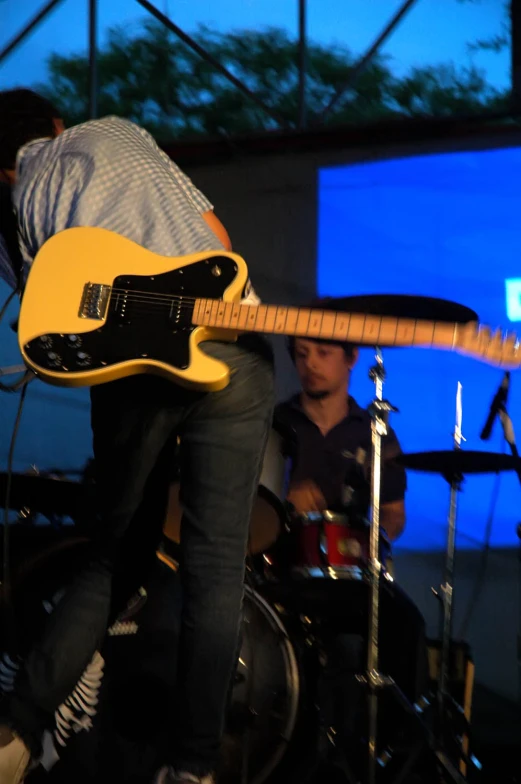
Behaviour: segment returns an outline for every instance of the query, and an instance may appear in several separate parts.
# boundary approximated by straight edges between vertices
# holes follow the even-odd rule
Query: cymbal
[[[415,320],[427,320],[447,322],[455,322],[463,324],[479,320],[477,313],[469,308],[458,303],[443,299],[423,296],[396,294],[377,294],[375,295],[358,295],[336,298],[325,298],[321,300],[317,300],[316,307],[321,309],[332,310],[354,313],[365,313],[373,315],[405,318]]]
[[[495,473],[501,471],[517,470],[521,465],[521,461],[511,455],[482,451],[447,450],[445,451],[432,451],[413,453],[405,453],[393,458],[395,462],[411,470],[429,473],[435,473],[452,477],[456,475],[467,474]]]
[[[84,511],[92,493],[90,487],[74,481],[39,475],[12,473],[9,507],[12,510],[19,510],[25,507],[43,514],[75,516],[80,510]],[[0,509],[5,506],[7,487],[7,473],[0,472]]]

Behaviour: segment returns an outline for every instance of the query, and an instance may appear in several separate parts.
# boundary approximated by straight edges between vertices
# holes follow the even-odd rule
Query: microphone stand
[[[511,453],[517,462],[515,469],[520,485],[521,485],[521,466],[519,460],[519,452],[516,444],[515,435],[513,424],[506,407],[505,403],[502,403],[498,410],[499,419],[502,427],[505,440],[508,443]],[[519,710],[521,715],[521,589],[519,592],[519,600],[520,604],[519,613],[517,643],[518,686],[518,696]],[[518,553],[520,573],[520,587],[521,585],[521,523],[516,526],[516,532],[520,542]]]
[[[447,705],[450,700],[449,687],[450,652],[452,633],[455,549],[457,509],[457,502],[463,479],[461,474],[456,473],[446,477],[450,483],[450,497],[447,535],[446,558],[442,585],[438,595],[441,600],[442,609],[441,620],[441,650],[439,680],[437,693],[438,713],[438,729],[441,735],[442,745],[446,739],[448,728],[445,721]],[[453,449],[458,452],[461,448],[461,443],[464,439],[462,433],[462,385],[458,381],[456,397],[456,418],[453,436]]]

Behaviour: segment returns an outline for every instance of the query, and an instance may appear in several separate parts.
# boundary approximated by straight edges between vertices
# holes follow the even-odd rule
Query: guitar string
[[[142,297],[129,296],[125,298],[125,303],[149,308],[149,312],[156,308],[171,309],[174,304],[173,312],[184,311],[194,311],[197,301],[206,302],[216,303],[220,303],[224,306],[228,305],[248,308],[254,308],[257,315],[259,306],[246,303],[234,303],[229,301],[204,298],[187,298],[186,303],[182,297],[177,297],[178,303],[172,303],[171,301],[157,301]],[[291,306],[290,307],[279,305],[262,305],[260,307],[273,308],[280,310],[289,310],[290,308],[296,310],[300,314],[310,312],[310,309]],[[224,312],[217,312],[212,316],[210,309],[205,305],[203,308],[203,315],[209,316],[214,318],[224,316]],[[121,307],[116,298],[109,300],[108,308],[114,311]],[[362,314],[357,314],[363,318],[367,318]],[[317,315],[323,312],[317,310]],[[326,312],[334,315],[333,311]],[[231,318],[229,314],[226,318]],[[376,315],[375,318],[381,318]]]
[[[111,293],[124,293],[126,301],[168,306],[178,302],[178,307],[191,308],[199,301],[205,301],[213,303],[220,302],[226,305],[237,305],[241,307],[259,307],[240,302],[234,303],[210,297],[196,297],[192,295],[174,294],[163,294],[110,286]],[[404,317],[396,317],[387,315],[383,316],[376,314],[362,314],[339,311],[323,311],[319,309],[304,307],[276,305],[263,305],[267,307],[288,310],[295,309],[299,315],[303,312],[309,312],[314,311],[322,316],[326,313],[333,315],[343,314],[350,317],[357,316],[365,319],[369,318],[380,319],[380,323],[385,319],[411,322],[415,329],[423,319],[416,319]],[[476,322],[475,332],[488,331],[492,336],[492,329],[483,326]],[[442,325],[455,327],[455,323],[434,320],[434,326]],[[108,304],[116,307],[112,297]],[[213,317],[219,316],[225,314],[217,314]],[[204,315],[212,315],[208,313]]]
[[[170,305],[177,301],[181,305],[185,305],[189,308],[198,301],[205,301],[213,303],[220,302],[226,305],[238,305],[241,307],[259,307],[256,305],[251,305],[247,303],[234,303],[220,299],[209,297],[194,297],[193,295],[173,294],[160,294],[138,290],[132,290],[116,287],[111,287],[111,292],[121,293],[125,293],[125,299],[134,302],[147,302],[156,304]],[[333,316],[341,313],[351,317],[352,315],[364,318],[387,319],[406,321],[417,323],[424,320],[404,317],[382,316],[376,314],[366,313],[352,313],[340,311],[324,311],[320,309],[305,307],[277,305],[276,304],[264,305],[261,302],[261,306],[286,310],[294,309],[300,312],[309,312],[313,311],[321,315],[329,313]],[[435,324],[446,324],[450,322],[444,322],[434,321]],[[112,303],[112,297],[110,301]]]
[[[235,303],[216,298],[179,294],[163,294],[138,290],[134,290],[117,287],[110,287],[111,293],[123,293],[127,301],[164,305],[170,305],[176,302],[189,308],[195,305],[196,301],[204,301],[214,303],[220,302],[226,305],[237,305],[241,307],[257,307],[259,306],[239,302]],[[416,324],[419,322],[428,321],[437,325],[448,325],[452,326],[456,323],[429,319],[425,320],[406,317],[399,317],[367,313],[351,313],[347,311],[325,311],[315,308],[269,304],[265,305],[261,302],[261,306],[282,309],[294,309],[300,312],[315,312],[322,315],[327,313],[332,315],[341,314],[348,316],[359,316],[363,318],[387,319],[412,322]],[[114,303],[112,296],[108,306]]]
[[[225,305],[236,305],[240,307],[253,307],[257,308],[259,306],[239,302],[235,303],[219,299],[208,297],[195,297],[191,295],[188,296],[180,294],[173,295],[163,295],[139,291],[133,292],[125,289],[113,288],[112,292],[124,292],[125,296],[123,300],[134,303],[148,303],[155,306],[160,305],[171,307],[174,303],[179,307],[184,307],[188,309],[194,307],[198,301],[203,302],[218,303]],[[260,304],[264,307],[275,308],[282,310],[287,310],[291,309],[295,310],[299,313],[315,311],[317,314],[328,313],[332,315],[336,315],[334,311],[322,311],[318,309],[312,309],[304,307],[276,305],[274,304],[266,305]],[[383,318],[375,314],[354,314],[364,318],[370,317],[379,318]],[[109,306],[117,307],[117,298],[110,297]]]
[[[187,311],[195,308],[197,301],[204,302],[221,303],[225,306],[229,305],[250,308],[259,306],[245,303],[234,303],[220,299],[179,295],[164,295],[138,291],[134,292],[124,289],[114,287],[110,291],[125,294],[125,302],[145,304],[156,307],[171,307],[175,304],[177,310],[183,309]],[[266,305],[260,306],[285,310],[293,309],[297,311],[298,316],[314,311],[318,315],[330,314],[334,316],[339,315],[334,311],[323,311],[319,309],[301,308],[296,306]],[[385,316],[380,316],[376,314],[356,314],[344,313],[350,318],[354,315],[364,319],[371,318],[378,319],[381,326],[384,319],[395,321],[397,317]],[[399,318],[400,321],[408,321],[415,330],[420,319],[413,319]],[[203,311],[205,315],[214,318],[224,316],[224,313],[211,314],[205,305]],[[109,306],[116,310],[118,305],[117,298],[110,297]],[[436,324],[447,324],[447,322],[433,322]]]
[[[111,287],[111,292],[124,293],[127,301],[171,306],[174,302],[178,302],[179,306],[192,307],[199,301],[215,303],[219,302],[225,305],[237,305],[241,307],[259,307],[245,303],[234,303],[220,299],[209,297],[196,297],[192,295],[174,294],[159,294],[137,290],[132,290],[116,287]],[[369,318],[407,321],[416,324],[423,319],[418,319],[403,317],[383,316],[369,313],[365,314],[336,311],[324,311],[320,309],[306,307],[278,305],[274,304],[265,305],[261,302],[261,306],[286,310],[293,309],[299,313],[304,312],[314,312],[318,315],[330,314],[334,316],[340,314],[348,316],[358,316],[365,319]],[[434,325],[450,323],[434,321]],[[114,303],[114,299],[110,297],[109,306]]]
[[[229,305],[255,309],[254,313],[258,313],[258,305],[250,305],[246,303],[235,303],[218,299],[177,295],[153,295],[145,297],[135,295],[122,288],[120,291],[125,291],[125,301],[133,305],[147,306],[149,314],[158,308],[170,308],[174,305],[174,313],[181,311],[185,316],[190,312],[194,312],[197,302],[211,302],[213,307],[214,303],[221,303],[225,306]],[[384,326],[383,320],[408,322],[415,331],[423,320],[402,317],[382,316],[374,314],[349,313],[338,311],[350,319],[357,316],[365,320],[369,318],[380,320],[380,327]],[[326,314],[337,315],[337,312],[291,306],[275,305],[265,305],[261,303],[261,307],[280,309],[285,311],[292,309],[297,310],[297,319],[304,313],[316,312],[317,316]],[[490,328],[476,324],[473,335],[482,339],[487,335],[489,340],[493,340],[494,334]],[[232,318],[233,312],[226,315],[222,312],[212,313],[207,306],[203,306],[203,311],[200,317],[205,316],[212,320],[223,317],[228,321]],[[434,327],[443,326],[453,329],[456,324],[451,322],[434,321]],[[116,298],[111,298],[108,307],[117,313],[118,303]],[[502,343],[510,337],[517,341],[517,336],[507,336],[501,337]],[[335,324],[331,332],[334,333],[338,325]],[[144,308],[140,313],[144,314],[148,311]],[[137,313],[133,308],[133,314]]]
[[[207,310],[203,310],[203,316],[208,316],[210,322],[206,326],[220,327],[243,330],[250,330],[266,332],[277,332],[275,320],[271,327],[266,326],[266,315],[262,327],[257,328],[258,306],[249,306],[244,307],[252,308],[256,317],[253,322],[249,320],[244,324],[240,325],[238,321],[232,325],[230,315],[226,317],[227,324],[211,323],[216,322],[218,318],[224,317],[224,313],[217,313],[213,315]],[[134,306],[131,313],[132,318],[146,318],[152,311],[151,306],[165,308],[169,304],[165,302],[155,302],[149,303],[146,299],[133,298]],[[475,330],[474,336],[482,340],[486,337],[488,346],[493,343],[495,336],[489,328],[478,326]],[[321,328],[318,335],[341,340],[346,340],[348,336],[337,331],[337,326],[335,322],[333,328],[323,333]],[[363,333],[355,341],[361,345],[373,345],[375,340],[373,335],[370,341]],[[189,311],[193,314],[194,306],[180,304],[177,308],[177,312],[184,309],[183,315],[189,315]],[[379,336],[377,340],[384,345],[399,346],[403,344],[394,342],[388,343]],[[499,349],[505,347],[509,337],[501,337]],[[288,334],[297,334],[300,330],[295,323],[293,329],[288,329]],[[439,324],[453,328],[454,324],[447,322],[435,322],[435,326]],[[117,313],[116,301],[111,301],[109,308]],[[419,320],[405,319],[413,323],[414,332],[416,332],[417,325]],[[221,300],[212,300],[212,302],[223,302],[224,305],[241,303],[232,303]],[[286,306],[271,305],[267,307],[282,308],[287,310]],[[310,309],[295,308],[299,313],[305,310],[309,313]],[[517,336],[510,336],[511,341],[517,342]],[[353,314],[363,317],[365,322],[367,317],[363,314]],[[315,311],[322,313],[333,313],[333,311]],[[380,326],[383,318],[375,315],[374,318],[380,319]],[[191,320],[189,326],[198,326]],[[365,333],[365,323],[361,332]],[[304,332],[309,334],[309,327]],[[432,339],[429,344],[435,345]],[[136,305],[140,309],[136,311]],[[396,317],[390,317],[394,321]],[[199,326],[205,323],[199,322]]]
[[[221,303],[225,306],[229,305],[250,308],[256,308],[254,312],[257,317],[259,306],[228,302],[221,300],[201,297],[195,298],[191,296],[187,297],[180,295],[165,295],[137,296],[125,289],[115,289],[111,291],[125,291],[125,302],[129,302],[135,305],[146,305],[152,307],[171,308],[176,300],[177,304],[173,312],[183,311],[187,313],[194,310],[197,301],[204,301],[213,303]],[[306,313],[311,313],[312,309],[293,306],[271,305],[266,305],[262,307],[274,308],[287,311],[291,308],[297,311],[298,317]],[[224,317],[224,312],[212,314],[205,305],[202,314],[212,319]],[[117,312],[118,306],[117,298],[110,298],[108,307]],[[382,321],[382,317],[370,314],[355,314],[366,320],[368,316]],[[336,315],[334,311],[326,311],[316,310],[317,315],[324,315],[328,313]],[[417,321],[409,319],[413,324],[416,328]],[[332,332],[336,330],[338,324],[335,323]],[[228,314],[225,318],[230,319],[233,314]]]
[[[133,318],[137,316],[145,316],[156,308],[171,309],[172,303],[161,301],[157,302],[138,297],[129,297],[125,299],[133,305],[131,314]],[[239,328],[238,316],[237,312],[225,315],[224,308],[221,312],[213,313],[205,306],[202,313],[197,317],[201,319],[205,316],[211,321],[223,318],[230,325],[234,315],[237,320],[231,328]],[[237,305],[251,309],[251,315],[255,314],[255,324],[249,319],[239,329],[251,329],[255,327],[259,311],[259,306],[228,302],[221,300],[211,300],[212,304],[218,302],[224,305]],[[335,319],[331,328],[324,331],[326,336],[334,336],[338,339],[343,340],[347,339],[347,328],[342,329]],[[173,314],[181,312],[183,316],[193,314],[195,309],[194,305],[181,302],[173,310]],[[365,331],[367,318],[379,319],[381,328],[383,317],[369,314],[353,314],[361,317],[364,321],[363,331]],[[109,309],[113,312],[118,313],[118,300],[110,300]],[[297,319],[304,313],[311,313],[311,309],[294,307],[298,314]],[[288,306],[272,305],[267,307],[289,311]],[[317,315],[322,315],[328,314],[335,315],[335,311],[324,311],[316,310]],[[415,331],[417,327],[417,320],[408,319]],[[360,342],[366,342],[365,337],[361,336],[356,339]],[[225,325],[216,323],[207,325],[217,327]],[[293,332],[297,330],[297,324],[295,323]],[[318,333],[323,334],[321,325]],[[126,315],[122,309],[121,316]],[[136,306],[141,308],[136,312]],[[264,322],[263,330],[267,328]],[[276,318],[281,318],[279,313]],[[308,324],[307,333],[309,328],[309,317]],[[197,298],[202,300],[207,298]],[[351,320],[348,325],[351,326]],[[311,329],[315,328],[311,325]]]
[[[250,308],[259,306],[240,302],[234,303],[220,299],[179,294],[163,294],[110,286],[111,295],[115,293],[124,293],[126,302],[157,307],[171,307],[177,303],[177,311],[184,309],[186,313],[190,310],[194,311],[197,301],[204,301],[213,303],[223,303],[224,306],[229,305]],[[299,316],[304,312],[315,312],[322,315],[328,314],[335,315],[342,313],[350,318],[354,315],[365,319],[370,318],[379,319],[381,327],[384,319],[410,322],[415,332],[419,322],[425,320],[402,317],[382,316],[375,314],[354,314],[340,311],[336,312],[304,307],[276,305],[263,305],[266,307],[286,310],[295,309]],[[482,339],[487,335],[490,341],[495,335],[489,327],[484,327],[476,323],[474,329],[474,335]],[[204,307],[203,315],[213,319],[224,316],[224,312],[213,314]],[[434,321],[435,326],[449,326],[453,328],[457,323]],[[110,296],[108,307],[117,310],[117,299]],[[511,339],[517,342],[517,335],[503,335],[501,343]],[[230,314],[226,318],[230,318]]]

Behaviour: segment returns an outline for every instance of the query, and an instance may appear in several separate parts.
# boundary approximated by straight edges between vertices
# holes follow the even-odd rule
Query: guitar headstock
[[[488,327],[474,322],[464,325],[458,325],[455,334],[453,349],[459,353],[470,356],[496,367],[513,370],[521,367],[521,348],[518,337],[515,333],[504,334],[499,328],[494,332]]]

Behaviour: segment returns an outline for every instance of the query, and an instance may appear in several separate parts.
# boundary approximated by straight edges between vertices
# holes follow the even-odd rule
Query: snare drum
[[[312,512],[299,516],[293,535],[295,540],[293,571],[294,576],[309,577],[329,577],[335,579],[341,578],[362,580],[368,572],[369,556],[370,528],[367,522],[356,525],[352,524],[346,515],[325,510],[324,512]],[[390,544],[382,531],[380,547],[380,559],[384,567],[390,551]]]

